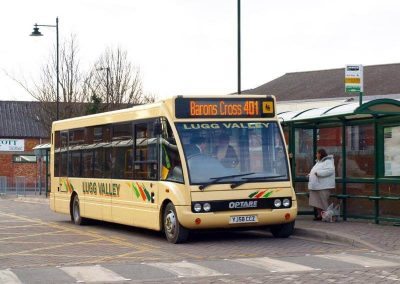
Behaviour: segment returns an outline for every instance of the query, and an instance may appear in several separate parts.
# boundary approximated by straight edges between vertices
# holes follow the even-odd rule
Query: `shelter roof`
[[[388,99],[376,99],[363,103],[360,107],[359,103],[341,103],[330,106],[317,108],[310,108],[302,110],[292,111],[284,111],[277,114],[277,116],[281,119],[283,123],[290,122],[318,121],[327,120],[334,120],[351,119],[364,118],[376,116],[393,115],[400,115],[400,100],[394,99]]]

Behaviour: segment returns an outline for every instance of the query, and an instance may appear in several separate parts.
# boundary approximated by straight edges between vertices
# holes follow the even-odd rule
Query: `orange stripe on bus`
[[[255,198],[259,198],[267,191],[265,190],[263,191],[262,191],[255,196]]]
[[[146,201],[146,196],[143,190],[139,184],[140,183],[136,183],[138,187],[143,200]]]

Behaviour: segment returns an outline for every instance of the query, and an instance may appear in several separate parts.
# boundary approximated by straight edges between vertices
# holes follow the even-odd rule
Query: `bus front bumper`
[[[287,209],[272,209],[250,210],[244,210],[228,211],[205,213],[193,213],[190,206],[176,206],[176,209],[179,221],[182,226],[188,229],[205,229],[228,228],[257,227],[287,223],[294,221],[297,215],[297,204],[294,202],[292,207]]]

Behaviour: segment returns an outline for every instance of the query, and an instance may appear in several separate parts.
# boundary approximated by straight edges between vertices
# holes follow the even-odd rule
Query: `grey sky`
[[[140,67],[145,91],[153,93],[162,98],[173,95],[202,94],[225,94],[237,91],[237,0],[231,0],[29,0],[3,1],[0,16],[0,24],[2,28],[2,39],[0,45],[0,100],[33,100],[28,94],[5,75],[3,70],[19,78],[33,79],[38,74],[43,63],[47,62],[55,44],[55,28],[40,28],[44,36],[40,38],[29,37],[34,23],[43,24],[55,24],[55,18],[59,16],[61,41],[74,33],[77,37],[81,66],[86,69],[108,47],[120,47],[128,51],[130,60]],[[400,0],[368,0],[242,0],[242,89],[253,88],[289,72],[341,68],[348,64],[374,65],[399,62],[400,38],[396,29],[400,26]]]

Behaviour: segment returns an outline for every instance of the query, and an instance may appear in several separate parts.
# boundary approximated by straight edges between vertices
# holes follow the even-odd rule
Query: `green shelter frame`
[[[308,191],[306,186],[308,181],[306,174],[307,166],[309,171],[313,165],[316,152],[318,148],[327,148],[328,152],[336,152],[335,162],[337,171],[336,180],[336,191],[331,194],[332,201],[341,203],[342,214],[344,221],[348,218],[357,218],[373,220],[377,224],[381,221],[400,222],[400,167],[400,100],[384,98],[367,101],[360,105],[356,103],[344,103],[322,108],[314,108],[298,111],[286,111],[277,114],[282,124],[287,142],[294,187],[299,201],[299,214],[312,214],[307,202]],[[358,175],[355,170],[361,166],[364,170],[358,169]]]

